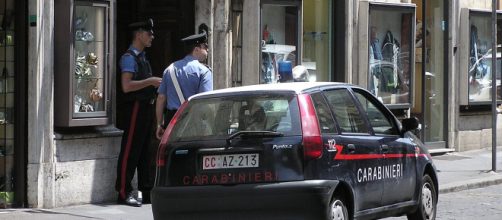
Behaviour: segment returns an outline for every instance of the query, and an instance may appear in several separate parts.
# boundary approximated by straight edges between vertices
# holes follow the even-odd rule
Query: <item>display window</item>
[[[414,44],[414,40],[415,7],[402,7],[398,5],[390,5],[370,4],[369,9],[368,34],[368,49],[369,59],[367,85],[368,90],[378,97],[384,104],[408,107],[411,102],[411,90],[413,74],[412,64]]]
[[[110,58],[109,33],[111,23],[109,16],[110,6],[109,2],[87,1],[57,1],[55,6],[59,12],[55,16],[55,38],[59,43],[55,45],[55,55],[60,64],[55,66],[55,92],[60,95],[55,97],[55,125],[61,127],[105,125],[109,122],[109,93],[110,67],[108,63]],[[71,32],[71,36],[66,35]],[[64,22],[69,20],[73,22]]]
[[[99,112],[105,110],[103,97],[104,81],[103,75],[106,60],[104,59],[105,51],[105,8],[83,5],[77,5],[75,12],[76,17],[74,22],[75,26],[74,40],[75,50],[74,59],[75,63],[74,84],[74,102],[73,113],[86,112]],[[85,117],[85,114],[81,114],[80,117]]]
[[[269,83],[290,82],[295,81],[293,74],[293,70],[298,64],[299,45],[299,36],[300,7],[301,5],[299,1],[262,1],[261,10],[261,62],[260,83]],[[304,76],[299,76],[303,78]]]
[[[469,44],[468,79],[468,95],[469,103],[475,104],[476,103],[486,103],[492,101],[492,75],[491,68],[493,67],[492,60],[492,38],[491,13],[487,12],[480,12],[472,11],[469,16]],[[500,46],[499,46],[496,57],[496,69],[497,73],[496,78],[496,85],[499,89],[501,85],[501,69],[500,61],[501,63]],[[501,101],[500,92],[498,94],[497,100]],[[500,30],[500,24],[496,24],[499,26]]]

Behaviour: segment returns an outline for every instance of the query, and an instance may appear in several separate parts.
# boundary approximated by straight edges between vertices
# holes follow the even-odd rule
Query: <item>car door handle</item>
[[[355,145],[353,144],[348,144],[347,147],[350,153],[356,152],[355,151]]]
[[[381,149],[383,153],[387,153],[389,150],[389,146],[384,144],[382,146],[381,144]]]

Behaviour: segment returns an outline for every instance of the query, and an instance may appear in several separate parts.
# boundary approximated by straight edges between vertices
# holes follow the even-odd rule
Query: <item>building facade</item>
[[[127,25],[135,21],[151,18],[155,21],[155,39],[152,47],[146,50],[155,76],[161,76],[166,65],[184,56],[180,39],[197,31],[200,24],[208,25],[210,51],[208,62],[214,72],[214,89],[265,83],[277,83],[286,79],[299,70],[308,70],[307,81],[337,81],[357,84],[371,91],[399,117],[417,116],[423,124],[420,137],[432,151],[463,151],[491,146],[490,78],[491,58],[490,0],[381,0],[377,1],[357,0],[336,1],[326,0],[170,0],[163,1],[105,0],[0,0],[0,66],[2,70],[0,77],[0,207],[39,207],[48,208],[86,203],[96,203],[116,200],[115,185],[116,163],[120,147],[122,113],[121,108],[122,94],[116,89],[119,76],[118,59],[131,43]],[[498,143],[502,143],[502,122],[497,125]],[[154,140],[150,149],[154,155],[158,143]],[[502,18],[498,18],[498,28],[502,27]],[[497,64],[498,80],[502,68]],[[500,28],[497,40],[502,40]],[[152,175],[155,168],[152,155]]]

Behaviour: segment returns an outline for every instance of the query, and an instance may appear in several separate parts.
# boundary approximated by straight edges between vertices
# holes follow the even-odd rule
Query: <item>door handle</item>
[[[350,153],[356,152],[355,151],[355,145],[353,144],[348,144],[347,147]]]
[[[389,150],[389,146],[384,144],[382,146],[381,144],[381,149],[383,153],[387,153]]]

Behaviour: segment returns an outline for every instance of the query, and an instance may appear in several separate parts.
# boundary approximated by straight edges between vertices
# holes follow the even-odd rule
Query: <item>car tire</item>
[[[434,183],[429,175],[425,174],[422,179],[421,190],[420,190],[418,207],[414,212],[407,215],[408,220],[434,220],[436,216],[437,204],[437,196],[436,189]]]
[[[343,198],[336,196],[335,196],[332,201],[329,207],[328,219],[331,220],[350,220],[346,204],[345,205],[345,201]]]

